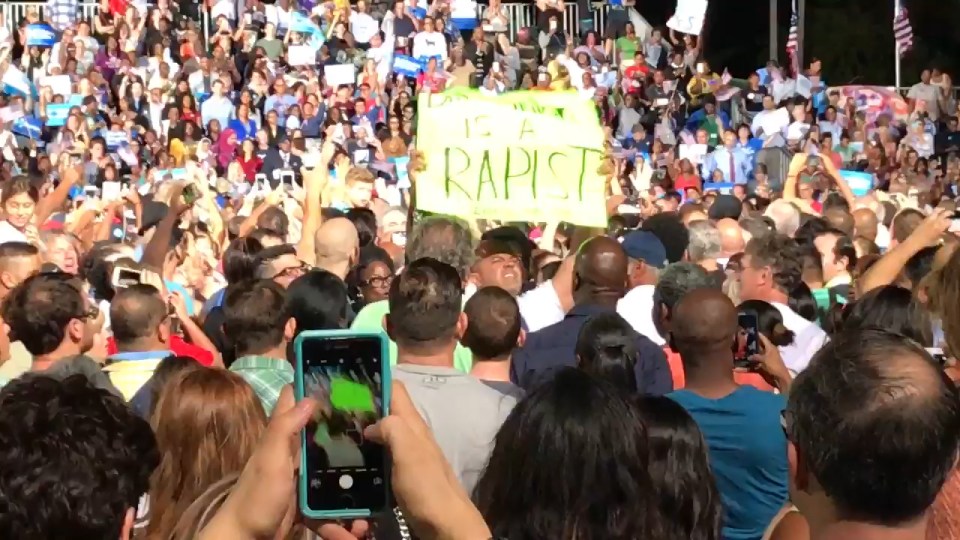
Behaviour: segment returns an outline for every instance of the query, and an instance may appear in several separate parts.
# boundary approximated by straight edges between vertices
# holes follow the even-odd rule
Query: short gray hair
[[[690,262],[678,262],[669,265],[662,271],[654,292],[655,303],[660,303],[671,309],[690,291],[702,288],[716,288],[716,284],[704,268],[697,264]]]
[[[462,279],[466,279],[475,260],[475,240],[469,227],[465,221],[457,218],[442,216],[432,216],[418,221],[408,240],[406,250],[406,260],[408,264],[416,260],[429,257],[452,266],[457,270]]]
[[[689,238],[689,242],[687,250],[689,260],[693,262],[698,262],[719,257],[722,252],[720,234],[716,226],[706,221],[695,221],[688,224]]]
[[[778,233],[792,237],[796,232],[800,225],[800,212],[796,206],[784,199],[779,199],[772,202],[767,208],[764,215],[770,217],[774,222]]]

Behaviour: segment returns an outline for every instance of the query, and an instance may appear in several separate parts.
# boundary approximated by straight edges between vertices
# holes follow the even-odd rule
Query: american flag
[[[790,60],[790,64],[795,72],[799,71],[798,60],[797,54],[799,45],[799,20],[797,8],[797,1],[793,0],[790,24],[786,45],[786,51]]]
[[[903,56],[908,50],[912,48],[913,42],[913,33],[906,8],[900,7],[899,12],[895,14],[893,25],[893,31],[900,55]]]

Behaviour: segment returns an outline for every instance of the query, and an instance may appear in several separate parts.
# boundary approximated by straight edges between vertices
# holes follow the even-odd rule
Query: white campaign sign
[[[675,11],[667,23],[668,27],[679,32],[688,34],[699,35],[702,29],[707,8],[708,0],[677,0],[677,6]]]

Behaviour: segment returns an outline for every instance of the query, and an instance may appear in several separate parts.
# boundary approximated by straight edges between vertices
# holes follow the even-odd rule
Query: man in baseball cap
[[[480,242],[475,251],[477,259],[471,269],[468,280],[479,288],[487,286],[499,286],[515,297],[521,292],[524,280],[521,250],[512,242],[499,239],[485,239]]]
[[[665,247],[654,233],[647,231],[635,231],[623,236],[622,246],[629,259],[628,269],[629,291],[618,303],[617,312],[638,332],[662,346],[663,340],[659,335],[653,322],[654,291],[659,278],[660,271],[667,266],[667,257]]]

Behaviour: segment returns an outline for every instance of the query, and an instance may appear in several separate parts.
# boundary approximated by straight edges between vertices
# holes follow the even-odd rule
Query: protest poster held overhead
[[[688,34],[699,35],[703,26],[707,8],[708,0],[677,0],[677,6],[675,12],[667,22],[668,27],[679,32]]]
[[[518,93],[498,98],[485,97],[477,92],[463,92],[419,96],[418,148],[425,154],[426,168],[417,179],[417,206],[419,210],[476,218],[543,222],[561,220],[585,226],[602,226],[606,223],[604,178],[597,171],[604,158],[602,129],[589,104],[573,93],[552,95],[549,100],[542,94]]]

